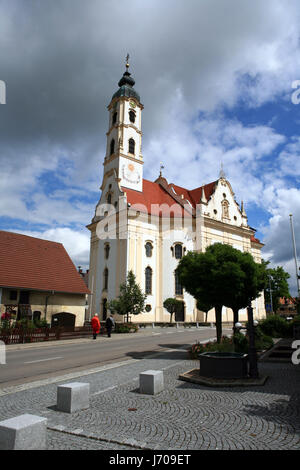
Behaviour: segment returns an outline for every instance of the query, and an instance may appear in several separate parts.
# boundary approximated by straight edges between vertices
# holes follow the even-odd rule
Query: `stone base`
[[[142,373],[140,373],[140,393],[154,395],[164,390],[164,382],[163,371],[151,370],[149,370]]]
[[[264,385],[268,377],[269,376],[263,376],[256,378],[247,377],[245,378],[232,379],[226,378],[227,379],[211,378],[201,376],[199,372],[199,368],[197,368],[180,375],[179,376],[179,380],[212,387],[232,387],[251,386]]]
[[[13,418],[0,422],[0,450],[44,450],[46,447],[46,441],[47,419],[45,418],[29,414],[24,414]]]
[[[62,411],[67,413],[71,413],[89,408],[89,390],[90,388],[89,383],[74,382],[57,386],[57,410]]]

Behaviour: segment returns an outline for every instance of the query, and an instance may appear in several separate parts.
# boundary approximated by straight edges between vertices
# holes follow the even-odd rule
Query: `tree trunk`
[[[235,327],[235,325],[239,320],[239,310],[240,309],[237,308],[233,309],[233,327]]]
[[[220,306],[215,306],[216,325],[217,342],[219,343],[221,342],[222,334],[222,304],[221,306],[219,305]]]

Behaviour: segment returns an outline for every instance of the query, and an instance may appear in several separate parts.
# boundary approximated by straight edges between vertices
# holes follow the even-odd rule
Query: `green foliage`
[[[116,313],[120,315],[126,316],[128,321],[129,315],[135,315],[139,314],[143,312],[145,308],[145,301],[147,296],[143,293],[140,287],[136,282],[136,279],[132,271],[129,271],[126,281],[120,285],[120,294],[118,298],[108,302],[108,307],[112,313]]]
[[[299,325],[300,323],[300,315],[297,315],[297,317],[296,315],[292,321],[292,324]]]
[[[271,300],[270,289],[271,288],[272,299],[273,311],[276,312],[279,307],[279,299],[282,297],[290,298],[290,294],[289,289],[288,280],[290,276],[280,265],[275,268],[267,268],[269,262],[262,261],[265,266],[268,279],[265,288],[264,297],[265,295],[265,301],[267,304],[271,304]]]
[[[206,352],[234,352],[234,345],[232,339],[227,337],[223,336],[220,342],[215,341],[211,341],[203,344],[196,342],[196,344],[192,345],[191,349],[189,350],[189,354],[192,359],[197,359],[199,354]]]
[[[233,338],[234,346],[234,351],[240,353],[247,353],[249,348],[249,342],[247,337],[243,334],[239,332],[236,332]]]
[[[204,308],[215,307],[216,315],[217,334],[218,342],[221,340],[222,328],[221,313],[223,305],[229,307],[235,310],[246,307],[250,300],[257,298],[260,292],[264,289],[266,280],[265,269],[262,265],[255,263],[251,254],[242,252],[228,245],[217,243],[208,247],[205,253],[190,252],[179,261],[177,271],[181,285],[193,296],[198,300],[198,305]]]
[[[259,326],[260,330],[265,334],[271,337],[277,338],[282,337],[290,337],[292,329],[292,322],[288,322],[283,318],[275,314],[276,315],[270,315],[265,319],[260,321]]]
[[[249,340],[248,336],[241,333],[237,333],[230,338],[223,336],[219,344],[217,341],[211,341],[207,343],[203,344],[197,342],[193,345],[189,351],[189,354],[192,359],[197,359],[199,354],[206,352],[229,352],[248,353],[249,349]],[[255,330],[255,346],[258,351],[262,351],[268,349],[274,345],[272,338],[263,334],[264,333],[257,328]]]
[[[34,320],[34,324],[36,328],[49,328],[50,326],[48,322],[44,319],[40,320]]]
[[[137,332],[138,330],[138,326],[133,324],[123,323],[125,324],[116,324],[115,331],[115,333],[126,333]]]

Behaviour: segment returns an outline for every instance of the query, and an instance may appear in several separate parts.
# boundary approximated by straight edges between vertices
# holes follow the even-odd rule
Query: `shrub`
[[[243,353],[247,353],[249,348],[249,342],[247,336],[246,336],[240,332],[234,335],[233,340],[234,344],[235,352]]]
[[[115,332],[118,333],[127,333],[134,332],[138,331],[138,326],[133,324],[129,324],[123,323],[125,324],[117,324],[115,328]]]
[[[193,345],[189,351],[189,354],[192,359],[197,359],[199,354],[200,354],[204,352],[233,352],[234,350],[234,346],[232,338],[230,338],[223,336],[220,343],[217,343],[217,341],[211,341],[204,344],[197,342]]]
[[[281,337],[290,337],[292,329],[291,324],[287,322],[284,318],[282,318],[277,315],[270,315],[265,319],[259,322],[259,327],[264,334],[268,336],[276,338]]]
[[[237,333],[231,338],[223,336],[220,343],[217,343],[217,341],[213,341],[203,344],[197,342],[193,345],[189,351],[189,354],[192,359],[197,359],[199,354],[206,352],[229,352],[248,353],[249,347],[249,340],[248,336],[241,333]],[[268,349],[274,345],[272,338],[266,335],[260,330],[256,327],[255,334],[255,348],[259,351]]]

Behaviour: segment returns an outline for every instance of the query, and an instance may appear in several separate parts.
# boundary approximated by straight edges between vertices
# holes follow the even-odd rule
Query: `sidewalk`
[[[121,364],[111,364],[92,373],[91,371],[81,372],[75,381],[85,382],[90,384],[90,409],[69,415],[55,410],[57,383],[74,382],[73,376],[60,377],[56,382],[19,391],[10,390],[0,396],[0,421],[25,413],[46,417],[48,421],[48,449],[105,450],[182,450],[236,449],[245,450],[300,450],[300,367],[290,364],[259,362],[259,373],[270,376],[264,386],[235,388],[213,388],[180,381],[178,378],[180,374],[198,366],[198,362],[187,359],[186,351],[179,349],[171,349],[142,359],[131,360]],[[154,396],[139,394],[139,373],[151,369],[164,371],[165,390]]]
[[[110,342],[117,339],[128,339],[132,338],[136,335],[143,336],[148,336],[161,334],[161,332],[166,333],[166,329],[168,334],[177,333],[181,331],[185,331],[185,327],[173,328],[164,328],[156,327],[154,328],[150,327],[140,329],[135,333],[113,333],[109,339],[106,334],[104,335],[98,335],[97,339],[93,340],[92,334],[87,337],[62,340],[44,341],[37,342],[31,343],[23,343],[12,344],[6,345],[6,350],[9,351],[25,349],[29,349],[41,347],[52,347],[57,345],[74,344],[79,344],[88,343],[92,341],[100,341],[107,340]],[[189,328],[197,331],[204,330],[211,330],[213,338],[215,335],[215,328],[207,327],[193,327]]]

